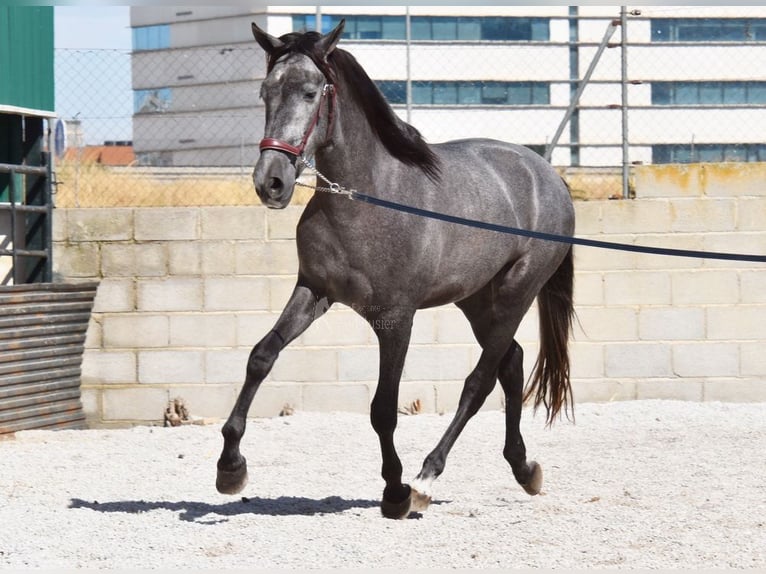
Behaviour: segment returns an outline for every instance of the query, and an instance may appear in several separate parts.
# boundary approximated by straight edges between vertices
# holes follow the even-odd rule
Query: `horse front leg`
[[[245,458],[241,455],[239,446],[245,431],[247,414],[258,388],[270,371],[281,350],[308,328],[314,320],[323,314],[329,308],[330,303],[309,287],[299,283],[295,288],[273,329],[262,338],[251,351],[247,364],[245,381],[231,414],[221,430],[224,440],[223,449],[217,464],[216,489],[223,494],[235,494],[241,491],[247,483],[247,467]]]
[[[409,485],[402,483],[402,465],[394,446],[394,433],[397,425],[399,385],[409,343],[414,312],[397,310],[385,312],[368,319],[376,333],[379,343],[380,357],[378,385],[371,406],[370,418],[372,426],[379,438],[382,458],[381,477],[386,481],[381,503],[381,513],[388,518],[406,518],[410,512],[420,510],[421,506],[417,493],[412,491]]]

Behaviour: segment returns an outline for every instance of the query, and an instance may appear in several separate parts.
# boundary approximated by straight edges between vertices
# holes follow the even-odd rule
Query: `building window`
[[[652,146],[652,161],[656,164],[679,163],[736,162],[761,162],[766,161],[766,144],[660,144]]]
[[[171,105],[172,91],[170,88],[157,88],[146,90],[134,90],[134,113],[151,113],[164,112],[169,110]]]
[[[411,19],[411,38],[415,41],[548,41],[550,37],[549,18],[487,17],[445,17],[415,16]],[[347,20],[342,38],[354,40],[406,40],[405,16],[384,16],[322,15],[322,32],[326,33],[333,29],[342,19]],[[297,31],[316,30],[316,15],[293,15],[293,30]]]
[[[168,48],[170,47],[170,25],[156,25],[154,26],[137,27],[132,29],[132,43],[134,51],[153,50]]]
[[[546,105],[550,103],[549,83],[539,82],[470,82],[412,81],[412,103],[416,105],[495,105],[502,106],[525,105]],[[406,83],[402,81],[379,81],[376,83],[390,104],[406,104]]]
[[[652,42],[740,42],[766,41],[766,19],[743,19],[739,18],[711,19],[652,19],[651,23],[652,33]]]
[[[652,99],[652,104],[660,106],[667,105],[766,105],[766,82],[747,82],[706,81],[702,82],[654,82],[651,89]]]

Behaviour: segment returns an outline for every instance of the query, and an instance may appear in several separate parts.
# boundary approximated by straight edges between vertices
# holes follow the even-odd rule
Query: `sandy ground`
[[[382,487],[377,440],[365,415],[297,413],[288,417],[251,421],[242,446],[250,468],[250,483],[240,497],[226,497],[215,492],[215,465],[221,446],[220,425],[76,431],[27,431],[0,442],[0,567],[117,569],[358,568],[652,568],[766,568],[766,404],[737,404],[637,401],[618,403],[577,405],[577,424],[561,422],[546,430],[543,417],[524,413],[523,430],[530,457],[542,463],[546,478],[541,496],[528,497],[515,482],[501,454],[505,423],[502,412],[480,412],[470,423],[451,454],[445,473],[434,485],[434,502],[425,513],[400,522],[382,518],[377,505]],[[449,415],[401,416],[396,439],[407,477],[413,477],[446,426]]]

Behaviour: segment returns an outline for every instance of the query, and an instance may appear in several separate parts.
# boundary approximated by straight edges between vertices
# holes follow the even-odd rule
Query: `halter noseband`
[[[259,148],[261,151],[268,150],[274,150],[283,152],[296,157],[302,157],[309,138],[318,124],[322,111],[323,104],[328,94],[330,95],[329,108],[329,113],[326,138],[330,137],[333,125],[333,119],[335,107],[336,92],[333,84],[328,83],[323,86],[322,95],[319,104],[310,124],[298,146],[294,146],[286,142],[273,138],[265,138],[260,141]]]

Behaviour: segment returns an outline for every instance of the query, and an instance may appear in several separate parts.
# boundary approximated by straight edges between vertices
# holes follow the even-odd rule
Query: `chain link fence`
[[[635,164],[766,161],[766,19],[729,14],[726,18],[705,18],[705,7],[656,7],[626,12],[621,26],[619,8],[612,17],[588,16],[586,7],[548,20],[546,35],[530,42],[396,41],[385,43],[348,38],[342,45],[356,56],[402,117],[410,121],[432,142],[464,137],[491,137],[527,145],[549,157],[571,185],[576,196],[584,198],[622,197],[631,194],[622,171]],[[56,50],[57,110],[64,123],[56,146],[57,206],[237,205],[258,203],[249,180],[263,132],[263,111],[257,95],[265,71],[263,51],[254,43],[148,51]],[[457,31],[469,26],[455,18]]]

